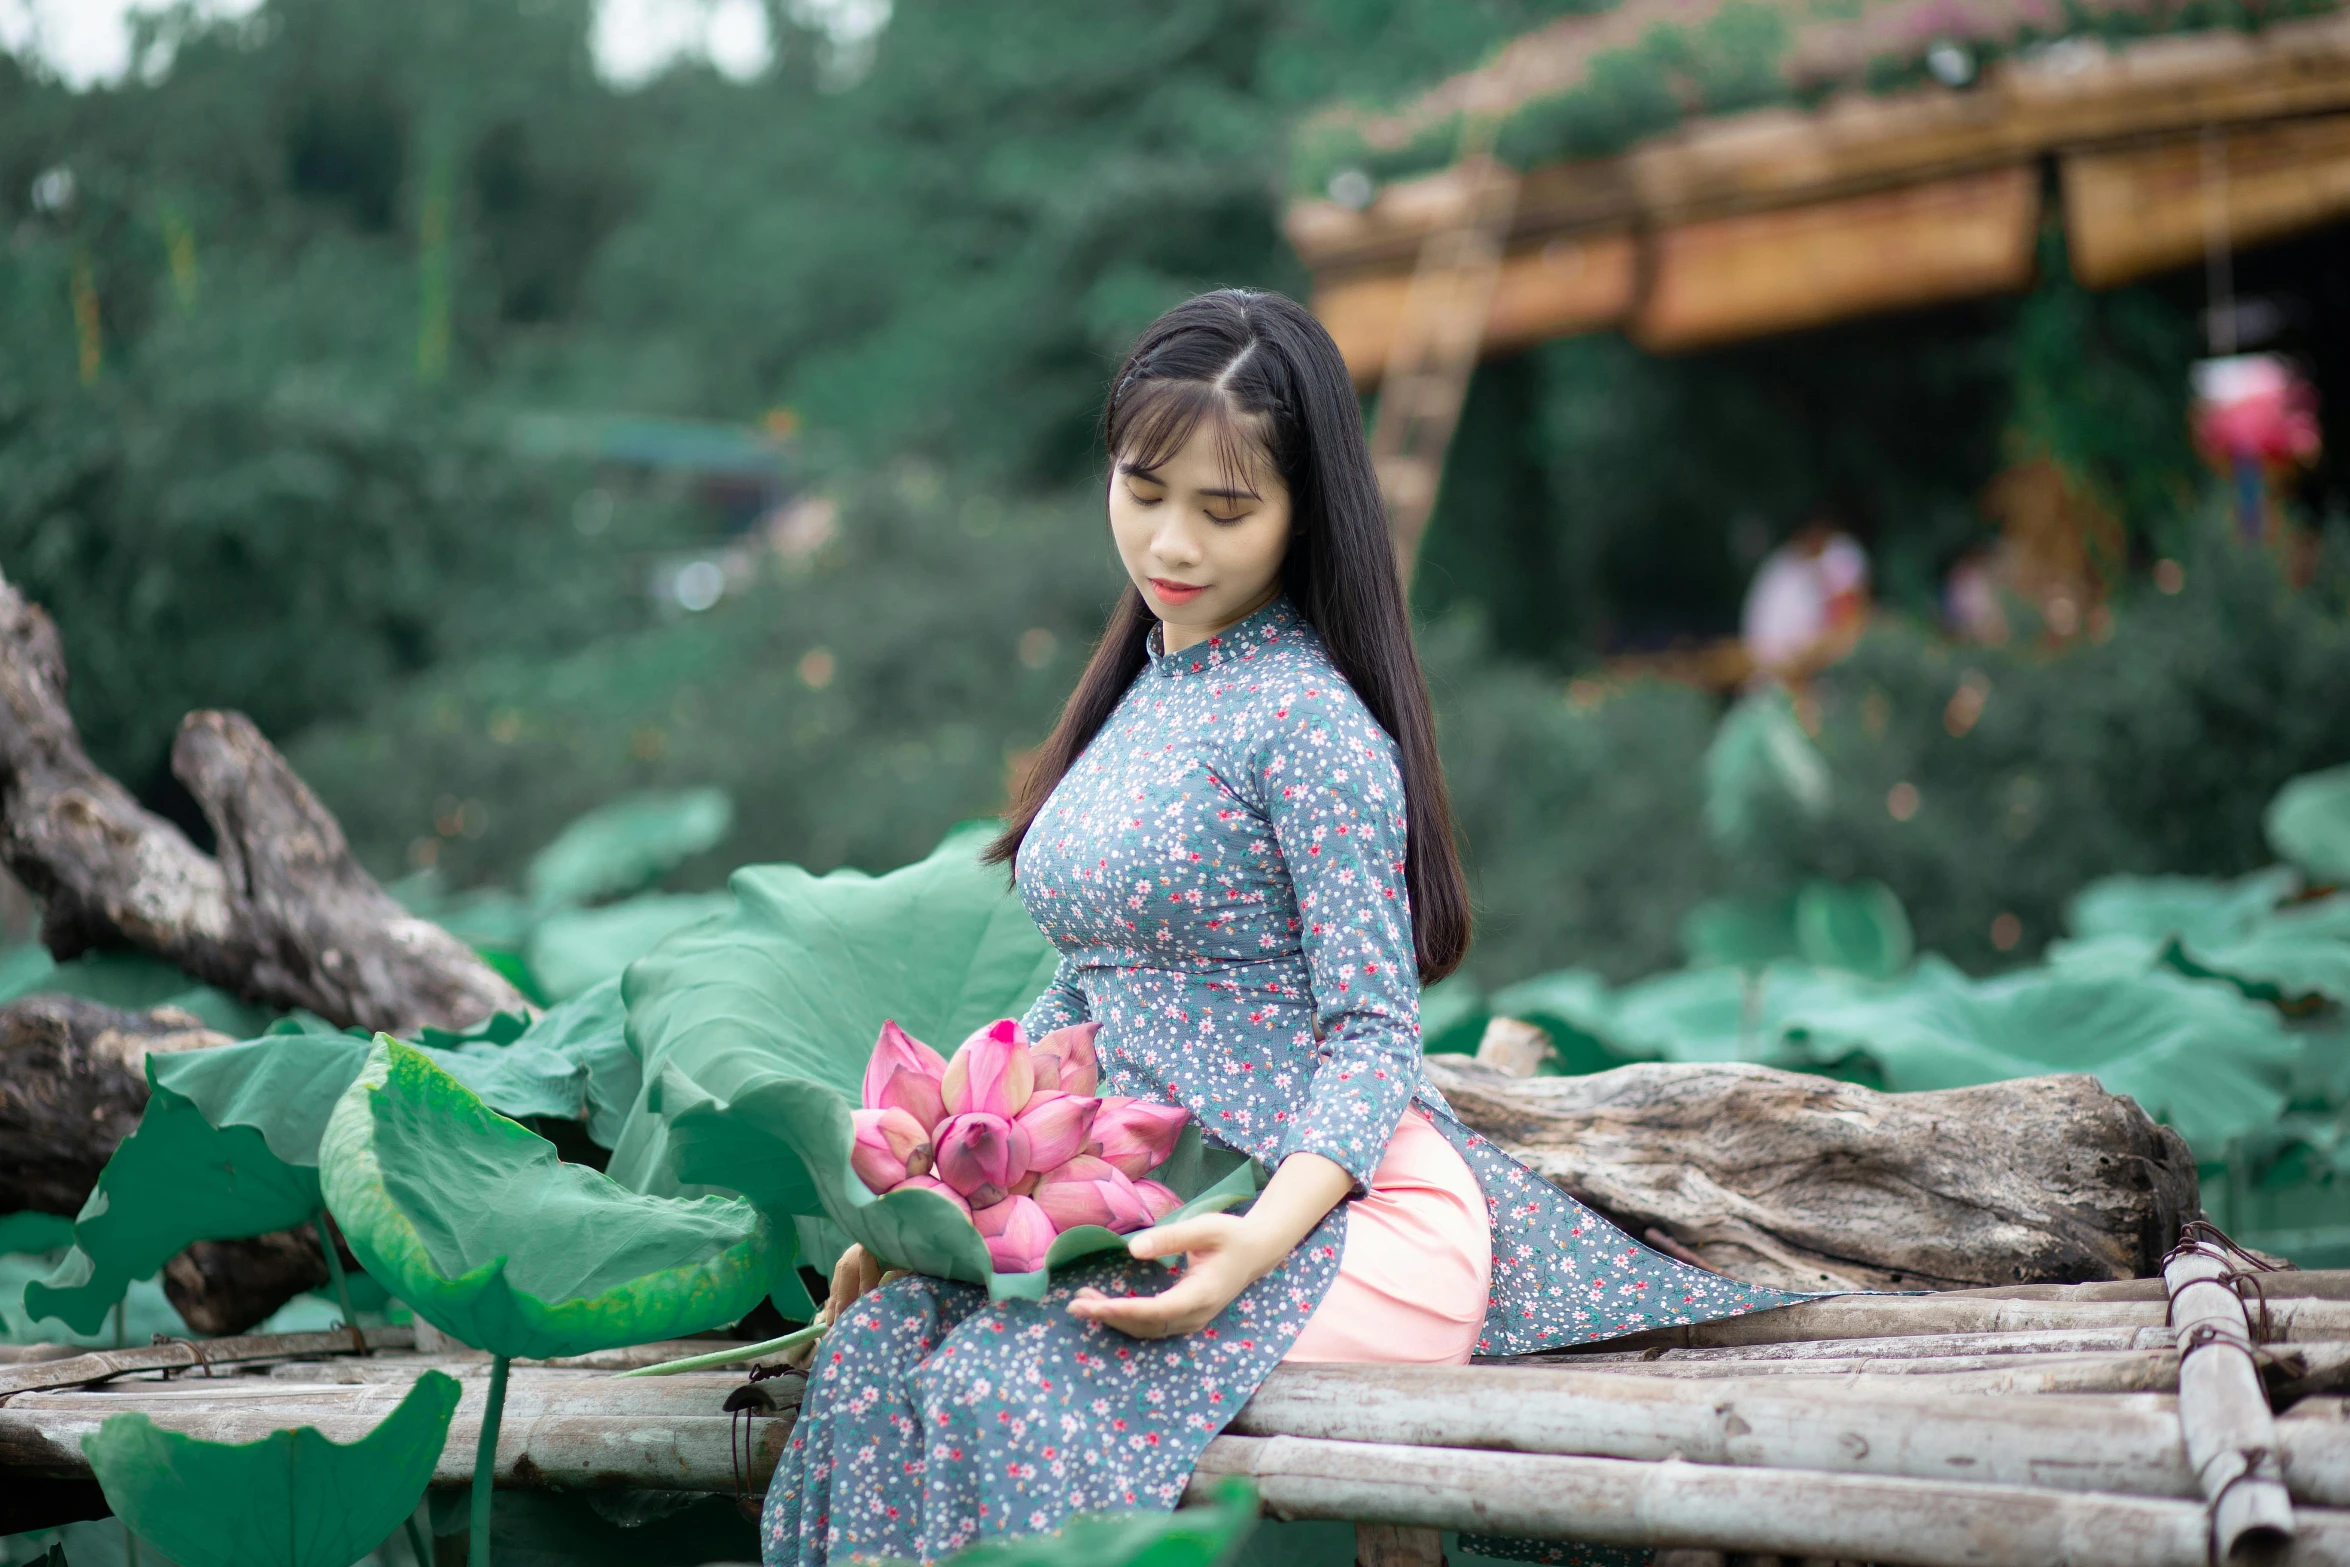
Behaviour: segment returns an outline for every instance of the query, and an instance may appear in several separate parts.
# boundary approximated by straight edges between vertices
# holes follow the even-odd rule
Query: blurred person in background
[[[1844,657],[1858,640],[1868,614],[1870,571],[1866,552],[1857,540],[1820,517],[1764,558],[1749,588],[1742,611],[1741,640],[1758,675],[1795,683]]]

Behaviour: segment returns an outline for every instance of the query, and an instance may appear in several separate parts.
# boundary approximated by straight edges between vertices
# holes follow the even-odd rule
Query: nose
[[[1196,531],[1180,508],[1170,505],[1152,536],[1151,553],[1155,560],[1172,569],[1183,570],[1196,566],[1201,558]]]

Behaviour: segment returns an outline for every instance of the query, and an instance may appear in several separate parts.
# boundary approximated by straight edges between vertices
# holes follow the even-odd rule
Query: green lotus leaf
[[[1704,819],[1712,838],[1729,848],[1743,848],[1756,842],[1774,821],[1788,815],[1816,818],[1829,807],[1833,791],[1832,770],[1796,717],[1792,702],[1783,690],[1771,689],[1745,696],[1724,716],[1704,759],[1705,780]]]
[[[2284,1107],[2300,1048],[2274,1009],[2249,1000],[2233,988],[2160,969],[2129,977],[2038,968],[1983,981],[1929,985],[1883,997],[1856,997],[1839,1006],[1821,998],[1799,1007],[1800,1025],[1787,1038],[1817,1062],[1857,1053],[1876,1062],[1888,1087],[1898,1091],[1940,1089],[2049,1073],[2085,1072],[2177,1128],[2203,1158],[2217,1157],[2230,1138],[2273,1120]]]
[[[1223,1567],[1234,1560],[1259,1519],[1258,1493],[1248,1481],[1236,1476],[1221,1481],[1212,1504],[1169,1512],[1137,1510],[1076,1516],[1050,1534],[1012,1536],[976,1542],[942,1561],[941,1567]]]
[[[533,857],[524,878],[533,903],[542,908],[588,903],[637,891],[677,864],[723,840],[731,828],[734,814],[731,798],[722,788],[702,788],[679,791],[641,794],[616,799],[576,819]]]
[[[563,1001],[607,980],[618,978],[628,965],[675,933],[731,909],[733,900],[725,893],[649,894],[593,908],[561,909],[547,914],[533,929],[524,948],[529,966],[547,997]]]
[[[24,1305],[31,1317],[57,1317],[81,1333],[95,1333],[131,1281],[151,1276],[188,1243],[254,1236],[305,1222],[321,1211],[318,1145],[335,1104],[366,1063],[371,1043],[312,1020],[284,1019],[260,1040],[147,1058],[150,1098],[137,1129],[117,1147],[75,1223],[75,1244],[48,1276],[27,1286]],[[427,1031],[451,1047],[425,1052],[488,1104],[510,1116],[588,1117],[589,1134],[608,1147],[637,1091],[638,1067],[626,1040],[617,979],[531,1022],[507,1013],[462,1034]]]
[[[1541,975],[1496,992],[1490,1001],[1494,1014],[1519,1019],[1544,1029],[1557,1053],[1553,1065],[1561,1075],[1580,1075],[1606,1070],[1639,1057],[1635,1051],[1619,1044],[1612,1027],[1611,997],[1605,979],[1590,970],[1568,969]]]
[[[2290,779],[2270,804],[2263,819],[2266,835],[2273,851],[2322,883],[2350,883],[2350,764]]]
[[[155,1545],[182,1567],[349,1567],[387,1540],[414,1509],[431,1479],[460,1397],[460,1383],[444,1373],[426,1370],[395,1409],[367,1435],[350,1444],[333,1443],[311,1426],[279,1431],[251,1444],[220,1444],[160,1429],[143,1413],[115,1413],[81,1442],[109,1504],[138,1537]]]
[[[2067,970],[2084,973],[2091,963],[2110,970],[2126,967],[2141,950],[2194,976],[2227,978],[2258,999],[2289,1000],[2318,995],[2337,1001],[2350,1000],[2350,894],[2285,904],[2298,887],[2299,876],[2289,867],[2276,867],[2230,882],[2184,877],[2109,877],[2092,884],[2074,898],[2068,919],[2079,938],[2056,957]]]
[[[116,1148],[74,1223],[74,1246],[48,1276],[25,1287],[25,1309],[33,1318],[57,1317],[81,1333],[95,1333],[131,1281],[153,1275],[174,1255],[195,1240],[251,1237],[307,1222],[322,1210],[316,1153],[332,1105],[364,1064],[368,1046],[344,1035],[272,1035],[248,1043],[146,1058],[150,1097],[137,1128]]]
[[[1816,967],[1848,971],[1872,979],[1891,979],[1909,966],[1915,950],[1911,926],[1899,898],[1884,883],[1868,879],[1843,885],[1816,880],[1806,883],[1795,898],[1793,923],[1800,955]]]
[[[2287,906],[2261,918],[2233,937],[2202,940],[2179,939],[2171,956],[2174,963],[2188,973],[2229,979],[2259,999],[2287,1001],[2318,995],[2335,1002],[2350,1002],[2350,893]]]
[[[885,1018],[944,1051],[995,1018],[1020,1015],[1051,979],[1057,956],[1011,894],[1002,873],[977,859],[994,825],[974,822],[955,829],[923,860],[879,877],[844,868],[819,877],[792,865],[748,867],[733,874],[731,912],[681,932],[630,967],[624,984],[630,1036],[639,1049],[648,1087],[622,1133],[609,1170],[635,1190],[673,1191],[679,1182],[665,1109],[668,1084],[692,1083],[705,1101],[731,1106],[772,1080],[802,1080],[827,1086],[849,1105],[858,1102],[864,1068]],[[722,1128],[705,1124],[701,1180],[750,1196],[771,1213],[820,1213],[815,1185],[788,1146],[747,1127],[731,1147],[721,1148]]]
[[[1791,894],[1771,897],[1710,899],[1697,905],[1684,916],[1679,927],[1679,941],[1692,967],[1755,967],[1800,955],[1796,926],[1796,900]]]
[[[2068,908],[2067,923],[2076,937],[2086,940],[2123,935],[2159,942],[2180,938],[2197,942],[2228,939],[2240,934],[2295,892],[2300,878],[2288,867],[2273,867],[2232,881],[2180,876],[2111,876],[2094,881],[2075,895]]]
[[[428,1322],[463,1342],[504,1357],[548,1358],[674,1337],[737,1321],[766,1293],[790,1254],[755,1208],[739,1199],[654,1197],[625,1190],[594,1169],[562,1162],[551,1143],[492,1110],[423,1052],[379,1034],[363,1069],[336,1104],[320,1146],[325,1201],[363,1265]]]

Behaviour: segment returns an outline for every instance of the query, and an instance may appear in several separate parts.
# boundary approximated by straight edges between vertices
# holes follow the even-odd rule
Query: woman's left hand
[[[1143,1259],[1183,1255],[1186,1266],[1181,1277],[1161,1294],[1117,1297],[1089,1287],[1078,1291],[1067,1308],[1071,1315],[1110,1326],[1136,1337],[1151,1339],[1188,1334],[1209,1322],[1254,1281],[1277,1266],[1296,1243],[1250,1217],[1210,1214],[1138,1232],[1127,1241],[1130,1255]]]

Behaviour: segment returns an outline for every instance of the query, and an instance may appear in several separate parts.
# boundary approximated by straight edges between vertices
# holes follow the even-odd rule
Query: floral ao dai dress
[[[1283,1358],[1452,1359],[1515,1355],[1786,1304],[1802,1297],[1729,1279],[1654,1253],[1466,1128],[1422,1077],[1416,963],[1405,881],[1405,810],[1396,750],[1291,604],[1280,600],[1216,638],[1172,654],[1156,652],[1031,825],[1015,867],[1026,910],[1062,953],[1054,983],[1024,1019],[1030,1037],[1087,1017],[1099,1021],[1103,1090],[1183,1105],[1212,1139],[1272,1167],[1299,1150],[1322,1154],[1352,1173],[1359,1186],[1288,1257],[1193,1335],[1146,1341],[1065,1314],[1077,1288],[1156,1293],[1175,1277],[1160,1264],[1111,1259],[1058,1274],[1043,1300],[990,1303],[981,1289],[920,1276],[901,1277],[862,1298],[824,1339],[762,1518],[765,1562],[800,1567],[883,1558],[935,1561],[979,1537],[1050,1530],[1076,1512],[1176,1506],[1199,1454]],[[1504,1554],[1568,1561],[1575,1549],[1520,1544]],[[1461,1310],[1462,1278],[1482,1274],[1483,1300]],[[1461,1234],[1466,1204],[1481,1206],[1485,1235]],[[1411,1289],[1413,1252],[1425,1252],[1427,1288]],[[1363,1220],[1362,1246],[1349,1247],[1350,1212]]]

